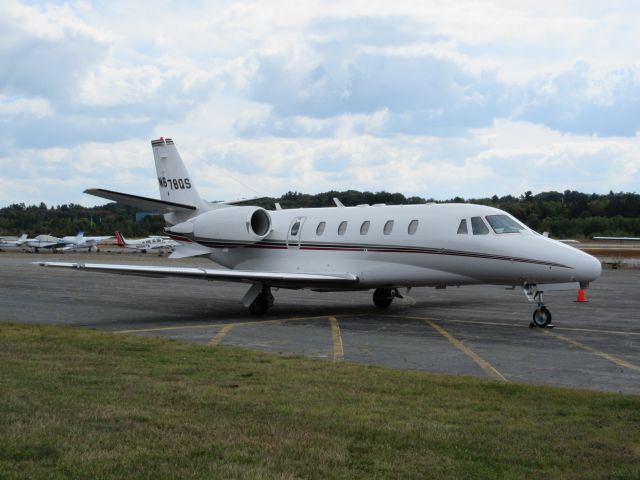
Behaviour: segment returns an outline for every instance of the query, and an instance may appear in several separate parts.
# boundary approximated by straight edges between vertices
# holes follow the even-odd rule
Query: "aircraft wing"
[[[90,242],[97,242],[97,243],[101,242],[114,238],[113,236],[92,236],[90,237],[84,237],[85,241]]]
[[[616,237],[598,236],[594,236],[593,239],[596,240],[620,241],[640,241],[640,238],[636,237]]]
[[[154,266],[82,263],[56,262],[33,262],[34,264],[46,267],[70,268],[95,272],[129,275],[160,277],[176,277],[250,283],[265,283],[275,287],[291,288],[339,286],[356,285],[359,280],[356,275],[349,273],[337,273],[331,274],[270,272],[184,267]]]
[[[148,212],[159,213],[194,211],[197,210],[195,206],[166,201],[108,190],[104,189],[88,189],[83,192],[89,194],[132,206]]]

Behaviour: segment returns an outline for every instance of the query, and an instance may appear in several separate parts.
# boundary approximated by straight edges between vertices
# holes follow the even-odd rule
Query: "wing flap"
[[[89,194],[135,207],[144,211],[156,213],[185,212],[191,212],[197,209],[195,206],[177,203],[129,194],[103,189],[88,189],[83,192]]]
[[[306,273],[269,272],[181,267],[155,266],[127,265],[84,263],[60,262],[34,262],[35,264],[46,267],[67,268],[105,273],[157,277],[176,277],[250,283],[264,283],[274,286],[300,288],[304,287],[341,286],[353,285],[358,283],[358,277],[350,273],[334,273],[330,274]]]

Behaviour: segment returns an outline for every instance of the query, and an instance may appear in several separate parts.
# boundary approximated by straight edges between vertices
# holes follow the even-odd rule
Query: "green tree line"
[[[510,213],[538,232],[548,231],[555,238],[589,238],[596,235],[619,236],[640,236],[640,195],[633,193],[588,194],[568,190],[564,192],[544,192],[534,195],[529,191],[522,195],[471,199],[456,197],[446,202],[484,204],[502,209]],[[49,207],[42,203],[38,205],[13,204],[0,210],[0,235],[18,235],[25,232],[31,236],[44,233],[57,236],[72,235],[82,230],[87,235],[112,235],[116,229],[131,237],[162,233],[164,225],[162,216],[147,216],[136,222],[136,208],[114,203],[89,208],[74,204],[54,206]],[[273,210],[276,202],[284,208],[325,207],[334,205],[333,198],[338,198],[346,206],[382,203],[390,205],[404,204],[439,203],[443,202],[414,196],[406,198],[402,193],[347,191],[330,191],[313,195],[290,191],[278,198],[263,198],[247,202]]]

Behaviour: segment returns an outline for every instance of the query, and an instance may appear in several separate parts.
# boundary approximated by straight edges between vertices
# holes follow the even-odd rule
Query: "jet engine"
[[[184,236],[199,243],[206,242],[229,244],[224,246],[231,246],[235,243],[241,244],[255,243],[263,239],[271,232],[272,226],[271,218],[268,212],[263,208],[252,206],[240,207],[232,206],[212,210],[166,229],[169,232]]]

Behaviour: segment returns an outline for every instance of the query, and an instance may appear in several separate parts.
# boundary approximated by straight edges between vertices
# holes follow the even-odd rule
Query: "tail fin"
[[[23,242],[27,239],[27,235],[28,234],[24,233],[19,237],[18,242],[22,243]]]
[[[126,241],[124,237],[122,236],[118,230],[116,230],[115,233],[115,235],[117,243],[118,246],[123,247],[126,245]]]
[[[78,244],[82,243],[83,237],[85,232],[81,231],[79,232],[78,232],[74,240],[74,243]]]
[[[158,179],[161,199],[165,201],[194,206],[199,209],[205,207],[205,203],[198,193],[193,180],[189,174],[180,156],[174,143],[170,138],[162,138],[151,141]]]

